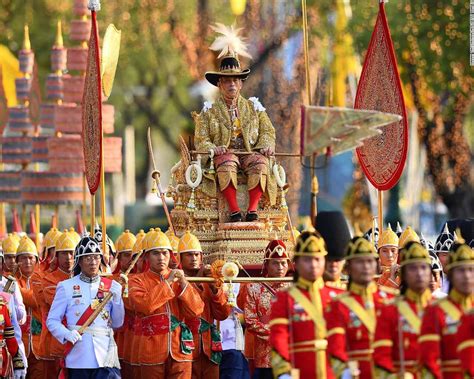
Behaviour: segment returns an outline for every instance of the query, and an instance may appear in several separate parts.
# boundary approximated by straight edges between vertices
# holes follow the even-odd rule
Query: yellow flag
[[[15,88],[15,79],[21,77],[21,73],[19,70],[19,63],[18,59],[14,56],[6,46],[0,44],[0,65],[2,70],[3,86],[7,102],[9,108],[18,104],[17,103]]]

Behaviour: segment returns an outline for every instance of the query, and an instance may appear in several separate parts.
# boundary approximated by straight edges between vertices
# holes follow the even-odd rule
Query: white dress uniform
[[[14,299],[15,310],[16,318],[19,324],[22,325],[26,322],[27,317],[27,313],[20,290],[18,284],[14,281],[10,290],[13,289],[11,294]],[[7,283],[8,279],[2,275],[0,283],[0,291],[4,293],[4,288]]]
[[[122,326],[124,318],[124,307],[121,295],[122,291],[121,285],[113,280],[110,290],[113,294],[113,299],[107,304],[102,312],[86,330],[81,340],[77,342],[65,359],[66,367],[74,369],[94,369],[108,366],[109,355],[109,346],[115,346],[113,339],[113,328],[118,328]],[[66,337],[72,329],[78,330],[77,321],[96,298],[101,280],[99,276],[91,279],[82,274],[73,277],[58,284],[54,300],[50,309],[46,324],[53,336],[63,344],[67,342]],[[63,325],[62,321],[65,316],[67,327]]]

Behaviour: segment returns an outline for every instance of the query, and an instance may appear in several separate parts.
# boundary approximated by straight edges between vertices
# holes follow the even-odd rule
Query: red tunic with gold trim
[[[23,366],[21,358],[18,349],[18,343],[15,337],[14,328],[12,324],[8,307],[9,295],[0,291],[0,349],[1,353],[0,372],[0,377],[7,377],[13,367],[12,366],[11,357],[13,357],[15,367]]]
[[[321,277],[315,282],[310,282],[300,277],[297,282],[287,290],[278,292],[277,297],[272,304],[270,322],[270,343],[272,350],[272,367],[275,378],[286,373],[290,373],[292,369],[297,369],[301,378],[314,378],[318,379],[329,378],[334,378],[326,353],[327,344],[326,335],[326,323],[324,317],[324,310],[330,302],[332,296],[336,296],[342,290],[326,287]]]
[[[461,365],[463,372],[466,376],[470,378],[474,377],[474,308],[473,308],[462,316],[458,330],[458,345],[457,350],[459,357],[461,361]]]
[[[381,308],[386,301],[394,296],[378,288],[376,284],[372,283],[367,287],[363,287],[354,283],[351,283],[348,290],[333,300],[328,309],[327,321],[328,335],[328,352],[335,375],[339,377],[347,367],[348,362],[357,361],[360,372],[360,378],[375,378],[374,374],[372,356],[372,350],[371,345],[375,331],[377,310]]]
[[[442,299],[437,301],[426,309],[422,322],[421,331],[419,339],[421,365],[423,366],[423,376],[428,378],[433,377],[439,379],[462,379],[461,363],[457,352],[458,342],[457,333],[461,318],[464,312],[472,308],[473,300],[473,295],[469,296],[465,296],[452,289],[447,298]]]
[[[402,355],[404,371],[410,373],[416,378],[420,378],[420,369],[418,359],[419,352],[418,339],[420,333],[421,321],[424,310],[431,300],[431,293],[428,288],[423,294],[417,294],[408,289],[406,293],[380,309],[377,313],[377,321],[374,342],[372,346],[374,352],[373,354],[377,377],[380,378],[388,377],[391,373],[396,373],[401,371],[400,354],[402,348],[403,353]]]
[[[271,368],[271,348],[269,339],[270,333],[270,325],[269,325],[271,309],[271,303],[274,296],[278,291],[289,287],[289,284],[281,283],[276,283],[269,286],[274,290],[274,294],[262,284],[254,283],[247,286],[247,299],[245,304],[244,313],[247,330],[255,335],[255,368]]]

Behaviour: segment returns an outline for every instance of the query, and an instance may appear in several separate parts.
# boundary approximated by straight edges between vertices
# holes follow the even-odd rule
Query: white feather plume
[[[236,56],[237,55],[243,56],[248,58],[252,58],[247,48],[247,44],[245,43],[243,38],[238,35],[243,28],[235,28],[233,24],[230,27],[220,23],[216,23],[215,26],[211,25],[211,28],[217,33],[222,34],[216,37],[216,38],[210,47],[211,50],[216,51],[221,51],[217,58],[220,58],[229,54]]]

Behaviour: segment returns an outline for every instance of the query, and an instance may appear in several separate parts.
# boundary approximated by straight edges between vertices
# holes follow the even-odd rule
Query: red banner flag
[[[357,149],[358,160],[369,181],[379,190],[388,190],[395,186],[400,178],[404,168],[407,155],[408,143],[408,124],[402,88],[392,41],[384,9],[384,3],[380,2],[377,19],[365,59],[357,91],[354,108],[359,109],[375,110],[400,115],[403,119],[382,128],[382,134],[365,140],[363,146]]]
[[[101,177],[102,151],[102,97],[100,66],[98,25],[97,26],[96,12],[92,10],[91,15],[92,28],[89,43],[88,59],[84,90],[82,106],[82,120],[83,128],[82,132],[85,167],[85,172],[90,194],[95,194],[99,186]]]

